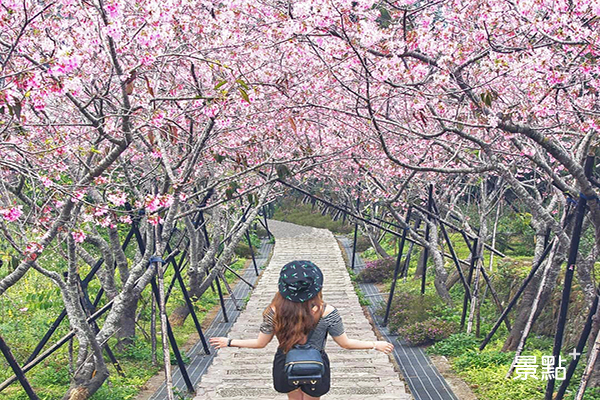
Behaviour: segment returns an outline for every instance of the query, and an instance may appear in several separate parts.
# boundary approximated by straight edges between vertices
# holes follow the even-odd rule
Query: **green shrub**
[[[480,341],[473,334],[461,333],[456,333],[430,347],[428,351],[432,353],[447,356],[452,356],[454,357],[462,355],[468,352],[477,351]]]
[[[367,262],[365,268],[358,274],[357,279],[359,282],[368,283],[380,283],[387,279],[392,279],[395,266],[395,258],[389,257]]]
[[[357,237],[356,247],[356,251],[360,253],[365,251],[366,250],[370,247],[371,247],[371,243],[367,236],[359,235]],[[352,239],[353,241],[353,236]]]
[[[509,365],[491,365],[486,368],[473,367],[461,368],[453,364],[453,368],[460,373],[471,386],[479,399],[508,400],[535,400],[543,398],[543,393],[546,382],[535,379],[528,379],[524,380],[516,379],[506,379],[505,376],[508,369]]]
[[[456,358],[453,364],[458,370],[469,369],[480,369],[487,368],[491,366],[497,366],[506,365],[505,372],[507,371],[514,357],[514,352],[502,352],[495,350],[490,351],[476,352],[466,352]]]
[[[256,228],[256,236],[258,236],[260,238],[264,238],[269,236],[268,232],[267,231],[261,224],[258,224]]]
[[[251,258],[251,253],[250,248],[247,242],[245,241],[240,241],[236,247],[235,246],[234,253],[238,256],[244,258]]]
[[[151,343],[149,343],[137,336],[132,338],[133,342],[125,347],[125,348],[119,355],[119,357],[123,357],[130,360],[141,361],[152,361],[152,352]]]
[[[421,322],[416,322],[398,329],[398,333],[407,341],[414,345],[423,345],[430,344],[448,337],[456,331],[457,327],[454,323],[436,318],[432,318]]]
[[[301,225],[324,229],[328,229],[335,233],[342,234],[346,234],[353,232],[354,226],[347,223],[343,223],[341,219],[334,221],[330,215],[323,215],[316,209],[313,210],[311,204],[301,204],[291,201],[283,201],[278,206],[273,216],[273,219],[284,221]]]
[[[391,304],[389,318],[389,328],[391,332],[397,332],[399,328],[407,325],[411,325],[417,322],[421,322],[435,317],[439,318],[444,307],[442,301],[436,293],[426,293],[422,296],[418,290],[414,291],[407,285],[399,284]]]

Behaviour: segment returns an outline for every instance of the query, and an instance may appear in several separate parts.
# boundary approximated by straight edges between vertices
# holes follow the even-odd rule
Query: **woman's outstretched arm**
[[[393,344],[386,341],[365,341],[347,338],[346,332],[338,336],[334,336],[333,339],[339,346],[345,349],[375,349],[384,353],[389,354],[394,348]]]
[[[261,331],[256,339],[230,339],[226,337],[211,337],[209,340],[212,346],[218,349],[225,347],[229,347],[252,348],[263,348],[273,339],[274,333],[266,334]]]

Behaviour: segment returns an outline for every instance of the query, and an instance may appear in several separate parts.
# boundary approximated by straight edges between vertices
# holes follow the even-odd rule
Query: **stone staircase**
[[[359,303],[348,274],[338,245],[331,232],[272,220],[268,226],[277,239],[272,259],[262,275],[245,309],[239,317],[228,336],[237,339],[256,338],[262,319],[262,311],[267,307],[276,291],[279,272],[284,264],[295,259],[311,260],[323,270],[324,278],[323,300],[339,309],[348,337],[370,341],[377,339]],[[272,386],[272,361],[278,344],[275,337],[266,349],[252,349],[226,348],[221,350],[200,382],[195,400],[273,399],[284,400],[288,396],[276,392]],[[373,350],[343,350],[329,337],[326,347],[331,363],[331,391],[322,397],[327,400],[384,399],[411,400],[412,396],[406,393],[405,387],[388,356]]]

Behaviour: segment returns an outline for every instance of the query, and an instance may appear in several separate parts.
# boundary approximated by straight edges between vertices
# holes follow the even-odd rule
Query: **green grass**
[[[287,201],[281,203],[276,209],[272,219],[293,223],[300,225],[309,226],[317,228],[327,229],[337,234],[346,234],[353,232],[354,226],[347,223],[343,223],[341,219],[334,221],[330,215],[323,215],[315,209],[313,210],[311,204],[302,204],[291,201]]]

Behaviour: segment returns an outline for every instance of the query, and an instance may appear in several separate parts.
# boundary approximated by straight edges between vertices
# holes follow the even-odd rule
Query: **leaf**
[[[247,93],[244,89],[240,88],[238,88],[239,91],[241,95],[246,102],[250,103],[249,97]]]
[[[294,130],[295,133],[297,133],[297,127],[295,122],[293,118],[291,117],[287,118],[289,119],[291,125],[293,130]]]
[[[482,100],[482,102],[488,106],[488,107],[491,106],[492,101],[492,97],[490,92],[484,92],[486,93],[481,93],[480,96]]]
[[[15,99],[15,103],[13,107],[14,114],[16,118],[20,121],[21,119],[21,108],[22,110],[21,102]]]
[[[154,92],[152,86],[151,88],[149,80],[145,75],[144,77],[145,81],[148,92],[151,96],[154,96]]]
[[[19,265],[19,259],[14,256],[11,256],[11,262],[10,262],[12,270],[15,270]]]
[[[217,85],[215,85],[214,89],[216,90],[218,89],[227,83],[227,81],[223,80],[219,82],[218,81]]]
[[[134,83],[133,85],[133,80],[126,83],[125,88],[127,94],[130,95],[133,93]]]
[[[225,190],[226,197],[228,200],[232,199],[233,195],[236,194],[237,194],[237,190],[240,186],[239,185],[236,181],[232,181],[234,182],[231,182],[229,187]]]
[[[226,159],[226,157],[222,155],[216,153],[213,155],[215,159],[218,162],[216,163],[220,163]]]
[[[276,166],[276,172],[279,178],[282,179],[286,177],[291,175],[291,173],[289,169],[286,165],[280,165]]]
[[[148,131],[148,138],[149,142],[153,147],[155,143],[155,137],[153,131],[149,130],[151,131]]]
[[[242,80],[241,79],[237,79],[236,82],[240,84],[246,91],[249,90],[249,86]]]
[[[171,142],[174,146],[177,142],[178,137],[177,128],[173,125],[169,125],[169,137],[171,141]]]
[[[383,7],[380,7],[379,10],[380,11],[380,15],[376,20],[377,23],[383,28],[389,28],[391,23],[392,18],[391,15],[388,10]]]

